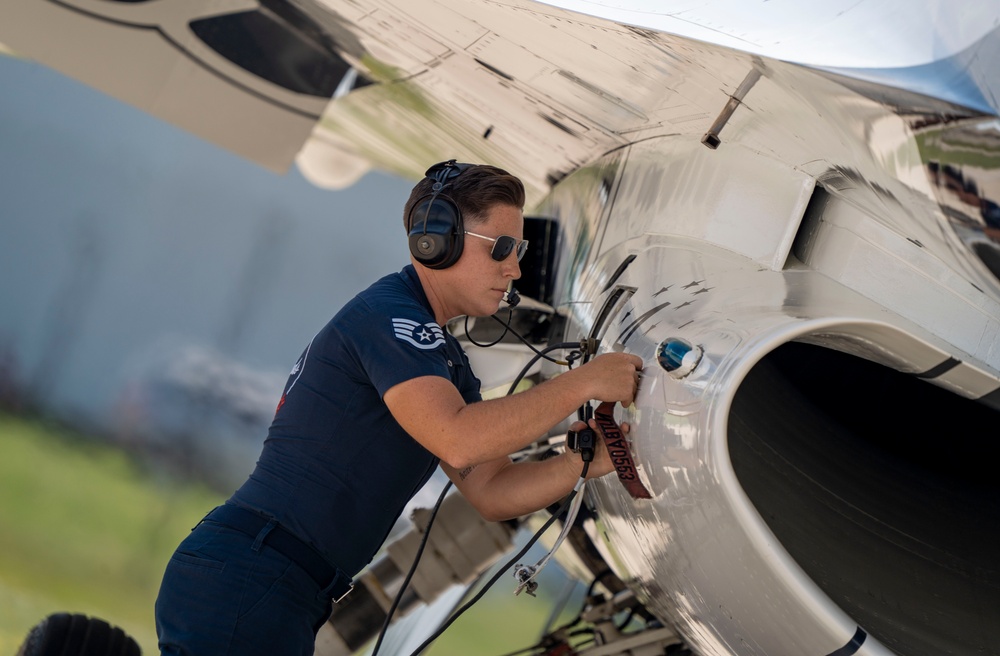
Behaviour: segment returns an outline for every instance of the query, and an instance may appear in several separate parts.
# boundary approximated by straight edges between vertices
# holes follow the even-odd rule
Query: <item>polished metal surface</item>
[[[627,24],[686,37],[776,59],[815,66],[851,68],[896,68],[916,66],[948,58],[968,48],[997,27],[998,4],[974,0],[832,0],[818,5],[806,2],[772,2],[768,0],[694,0],[667,2],[653,0],[543,0],[547,4]]]
[[[158,90],[115,89],[116,68],[103,68],[97,83],[225,144],[235,136],[192,111],[219,93],[227,99],[225,114],[248,120],[237,136],[240,150],[276,169],[291,151],[310,180],[335,187],[370,165],[418,178],[429,163],[450,158],[496,163],[525,179],[530,212],[556,220],[561,233],[554,306],[566,322],[563,338],[599,337],[602,350],[625,349],[647,361],[637,402],[618,417],[630,423],[635,457],[653,500],[634,500],[611,478],[588,487],[592,541],[624,583],[700,655],[1000,654],[999,497],[989,464],[1000,400],[1000,2],[598,2],[322,0],[256,3],[217,9],[278,16],[309,45],[351,65],[371,83],[337,93],[306,136],[297,122],[286,132],[267,131],[273,120],[307,111],[270,80],[228,70],[237,63],[198,47],[174,49],[186,68]],[[131,53],[147,38],[158,55],[166,48],[161,34],[93,18],[96,13],[162,11],[159,24],[182,25],[196,15],[193,3],[124,6],[99,0],[60,3],[14,0],[0,8],[0,40],[87,80],[95,60],[76,67],[75,49],[89,51],[97,34]],[[679,378],[657,363],[667,340],[683,340],[699,349],[701,358]],[[46,38],[43,27],[88,35],[82,40]]]

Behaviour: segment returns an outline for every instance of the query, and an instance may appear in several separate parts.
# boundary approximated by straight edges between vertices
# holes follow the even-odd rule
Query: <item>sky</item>
[[[0,383],[12,384],[47,413],[98,432],[121,430],[123,422],[155,424],[183,432],[193,404],[211,408],[210,424],[226,439],[249,439],[254,457],[288,372],[306,343],[347,300],[380,276],[396,271],[408,262],[401,212],[413,182],[373,171],[343,191],[323,190],[309,183],[294,167],[284,175],[275,174],[38,64],[0,55],[0,288]]]

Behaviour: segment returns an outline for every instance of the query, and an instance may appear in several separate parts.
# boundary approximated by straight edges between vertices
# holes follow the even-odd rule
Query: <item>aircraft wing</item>
[[[587,506],[564,549],[581,579],[600,579],[607,604],[594,603],[595,653],[676,653],[680,647],[701,655],[998,654],[1000,650],[1000,498],[992,463],[1000,399],[1000,6],[994,2],[804,2],[436,0],[221,0],[210,5],[187,0],[8,0],[0,6],[0,42],[279,172],[294,163],[319,186],[343,186],[371,165],[415,179],[433,162],[450,158],[498,164],[523,178],[545,247],[530,267],[532,304],[514,314],[543,341],[586,343],[593,351],[628,350],[646,361],[638,399],[615,416],[628,424],[637,470],[653,499],[635,499],[611,476],[587,485]],[[618,612],[633,612],[643,631],[612,620]],[[557,373],[545,364],[535,377]]]
[[[0,8],[0,43],[274,170],[283,172],[295,159],[318,185],[341,187],[353,181],[371,164],[411,177],[420,175],[428,161],[459,153],[469,160],[498,162],[525,177],[538,197],[553,182],[607,150],[654,135],[703,129],[744,80],[711,54],[734,50],[844,73],[988,112],[996,106],[996,75],[988,65],[996,8],[992,3],[879,3],[829,2],[820,9],[806,3],[676,2],[465,2],[337,2],[333,0],[221,0],[214,3],[104,0],[12,0]]]
[[[368,82],[352,72],[349,57],[361,55],[361,46],[334,24],[320,25],[288,3],[259,4],[252,0],[237,0],[208,3],[189,1],[106,2],[101,0],[13,1],[0,6],[0,41],[12,52],[29,57],[275,171],[284,172],[291,165],[334,93],[344,93]],[[352,181],[368,164],[340,163],[338,186]],[[338,50],[324,46],[325,39],[337,38]],[[271,48],[276,57],[261,48]]]

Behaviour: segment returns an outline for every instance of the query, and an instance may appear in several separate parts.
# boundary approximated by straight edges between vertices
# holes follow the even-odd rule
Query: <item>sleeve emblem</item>
[[[421,324],[413,320],[401,318],[393,318],[392,323],[394,334],[396,338],[422,350],[432,350],[445,343],[444,333],[440,326],[432,322]]]

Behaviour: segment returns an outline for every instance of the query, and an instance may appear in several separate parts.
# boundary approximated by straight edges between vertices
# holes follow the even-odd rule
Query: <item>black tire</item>
[[[105,621],[98,618],[90,618],[82,614],[54,613],[44,619],[32,628],[18,652],[16,656],[141,656],[141,650],[137,642],[120,628],[112,626]]]

